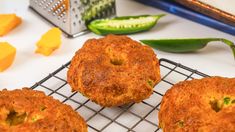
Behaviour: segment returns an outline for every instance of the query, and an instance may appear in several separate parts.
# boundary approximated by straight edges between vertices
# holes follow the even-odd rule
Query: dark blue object
[[[177,3],[172,0],[135,0],[141,3],[161,9],[171,13],[188,19],[199,23],[205,25],[219,30],[230,34],[235,35],[235,27],[224,23],[214,19],[207,16],[191,10],[188,8],[184,7],[181,5]]]

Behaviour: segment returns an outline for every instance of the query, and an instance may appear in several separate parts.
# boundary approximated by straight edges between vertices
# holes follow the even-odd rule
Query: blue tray
[[[199,23],[216,29],[230,34],[233,35],[235,35],[235,27],[224,23],[207,16],[191,10],[188,8],[184,7],[181,5],[177,3],[172,0],[135,0],[137,1],[144,4],[158,8],[166,11],[171,13],[188,19]]]

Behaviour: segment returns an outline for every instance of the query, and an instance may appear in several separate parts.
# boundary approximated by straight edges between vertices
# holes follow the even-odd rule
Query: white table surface
[[[87,34],[83,36],[72,39],[68,39],[63,36],[63,42],[61,48],[57,50],[51,56],[47,57],[34,53],[36,48],[35,44],[40,38],[42,34],[49,30],[52,26],[44,20],[37,16],[32,11],[28,9],[28,0],[0,0],[0,13],[15,13],[23,18],[23,23],[18,27],[5,36],[0,38],[0,41],[6,41],[17,47],[17,54],[13,65],[8,69],[0,74],[0,88],[6,88],[11,89],[20,88],[26,86],[30,87],[36,82],[40,80],[59,67],[69,61],[77,50],[82,47],[84,41],[90,38],[96,38],[101,37],[91,33]],[[117,7],[118,15],[129,15],[152,14],[166,13],[168,15],[160,20],[158,24],[151,30],[147,32],[130,35],[130,37],[136,40],[143,39],[173,38],[214,37],[221,37],[235,41],[235,37],[231,35],[213,29],[182,18],[157,9],[140,4],[131,0],[117,0]],[[205,48],[197,52],[192,53],[178,54],[168,53],[155,50],[159,58],[166,58],[175,61],[213,76],[216,75],[220,76],[233,77],[235,76],[235,62],[230,49],[225,45],[219,42],[215,42],[210,44]]]

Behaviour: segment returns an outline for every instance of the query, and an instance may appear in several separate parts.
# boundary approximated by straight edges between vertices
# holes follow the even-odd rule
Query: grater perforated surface
[[[116,14],[115,0],[30,0],[30,6],[35,12],[54,25],[60,28],[70,37],[75,37],[87,32],[86,24],[90,22],[91,20],[99,18],[105,18],[115,16]]]

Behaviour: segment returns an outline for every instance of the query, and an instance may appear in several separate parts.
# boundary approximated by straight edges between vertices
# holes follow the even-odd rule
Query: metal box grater
[[[30,0],[30,6],[34,11],[54,25],[58,27],[66,33],[68,37],[75,37],[83,34],[87,32],[86,24],[90,22],[92,20],[99,18],[103,18],[112,17],[116,15],[116,7],[115,0]]]

